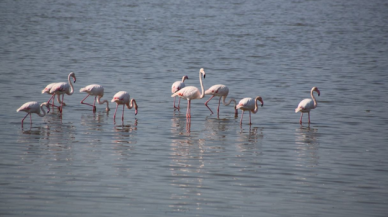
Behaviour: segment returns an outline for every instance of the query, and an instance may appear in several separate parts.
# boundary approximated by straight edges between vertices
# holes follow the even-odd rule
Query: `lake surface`
[[[246,1],[87,1],[17,1],[5,0],[0,2],[0,89],[1,93],[0,162],[0,216],[263,216],[386,216],[388,212],[388,88],[388,2],[381,0],[364,1],[282,0]],[[221,106],[219,116],[210,113],[203,103],[210,97],[192,101],[191,122],[186,121],[187,101],[181,100],[181,111],[174,111],[171,84],[187,75],[186,85],[199,86],[198,74],[200,67],[206,70],[205,89],[215,84],[225,84],[230,88],[229,97],[239,99],[261,95],[265,104],[252,117],[252,126],[247,111],[240,127],[240,116],[234,117],[233,106]],[[32,126],[27,117],[23,129],[20,122],[26,113],[17,113],[16,109],[27,101],[46,102],[50,96],[40,92],[48,83],[66,81],[69,72],[76,72],[75,94],[64,97],[66,104],[62,116],[54,109],[43,118],[32,114]],[[115,103],[110,103],[111,111],[107,113],[101,104],[93,114],[91,107],[79,103],[85,96],[79,89],[94,82],[105,87],[104,99],[110,100],[117,91],[125,90],[138,101],[139,113],[126,109],[124,121],[121,121],[121,106],[114,123],[113,118]],[[311,124],[307,124],[307,113],[301,126],[294,110],[301,100],[309,97],[312,86],[319,87],[318,107],[311,112]],[[217,110],[218,97],[208,103],[213,111]],[[90,96],[85,102],[93,103]]]

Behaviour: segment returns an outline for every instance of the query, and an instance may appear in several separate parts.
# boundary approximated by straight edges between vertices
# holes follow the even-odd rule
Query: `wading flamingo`
[[[117,105],[116,104],[116,109],[114,115],[114,122],[115,120],[117,109],[119,105],[123,105],[122,118],[122,122],[124,119],[124,105],[126,105],[128,109],[132,109],[134,106],[135,110],[135,115],[137,115],[138,111],[138,106],[135,100],[135,99],[130,100],[130,95],[125,91],[120,91],[114,95],[112,100],[111,101],[111,102],[115,102]]]
[[[59,108],[60,113],[62,113],[63,108],[64,94],[71,95],[73,94],[74,90],[73,86],[70,80],[70,77],[72,77],[75,84],[76,80],[76,77],[74,72],[70,72],[68,76],[68,83],[63,82],[55,83],[52,87],[50,91],[50,94],[52,94],[52,98],[55,97],[56,94],[58,98],[62,95],[61,105]],[[50,98],[48,102],[52,99]]]
[[[203,94],[200,93],[198,88],[193,86],[188,86],[181,89],[172,95],[171,97],[179,96],[181,98],[188,100],[188,103],[186,115],[187,118],[191,118],[191,110],[190,106],[192,98],[193,99],[199,99],[203,98],[205,94],[204,89],[204,87],[202,81],[202,76],[203,74],[204,79],[206,74],[203,68],[202,67],[199,71],[199,77],[202,93]]]
[[[39,104],[38,102],[32,101],[30,102],[24,103],[21,107],[16,110],[17,112],[22,111],[27,112],[27,115],[22,119],[21,124],[23,128],[23,123],[25,118],[29,115],[30,115],[30,124],[32,124],[31,113],[35,113],[41,117],[43,117],[46,115],[46,111],[41,107],[46,106],[48,110],[48,112],[50,111],[49,106],[47,102],[45,102],[40,105]],[[41,109],[43,112],[43,114],[40,113]]]
[[[53,95],[49,93],[51,92],[50,91],[53,85],[57,83],[51,83],[47,85],[41,92],[42,94],[46,93],[50,95]],[[59,106],[55,106],[55,95],[53,98],[52,96],[48,102],[48,104],[52,106],[54,107],[58,107]],[[57,99],[57,100],[60,105],[62,103],[59,98],[58,96]],[[52,99],[52,103],[50,104],[50,100]],[[67,104],[63,103],[64,106],[67,106],[65,105]]]
[[[175,93],[181,89],[185,87],[185,85],[184,81],[189,78],[187,77],[189,76],[183,76],[181,81],[177,81],[172,84],[171,91],[174,94]],[[180,106],[179,108],[181,98],[179,98],[178,107],[175,106],[175,101],[176,97],[174,97],[174,105],[173,103],[174,109],[178,109],[179,110]]]
[[[236,104],[237,104],[236,100],[234,98],[230,98],[229,102],[227,103],[226,104],[225,100],[229,92],[229,90],[227,86],[220,84],[216,84],[218,85],[214,85],[207,90],[205,91],[205,95],[212,95],[205,103],[205,105],[210,111],[213,115],[213,113],[209,106],[207,105],[208,103],[213,97],[218,96],[219,96],[219,101],[217,111],[217,115],[219,115],[219,110],[220,106],[221,98],[223,99],[223,103],[226,107],[227,106],[232,102],[234,102],[235,106],[234,107],[235,111],[235,115],[236,117],[238,116],[238,112],[236,108]]]
[[[241,100],[239,102],[236,107],[237,109],[241,109],[242,111],[241,119],[240,121],[240,125],[242,125],[242,123],[244,111],[249,111],[249,123],[251,126],[251,112],[255,113],[253,114],[257,113],[258,109],[257,101],[260,101],[262,107],[264,104],[262,98],[259,96],[258,95],[255,99],[249,98],[244,98]]]
[[[308,123],[310,123],[310,111],[311,109],[315,109],[317,106],[317,102],[313,94],[314,91],[318,93],[318,96],[320,96],[320,92],[317,87],[313,87],[310,92],[311,96],[312,99],[305,99],[300,102],[295,110],[295,113],[300,112],[301,112],[300,120],[299,123],[302,124],[302,121],[303,113],[308,113]]]
[[[93,112],[97,111],[96,110],[96,106],[95,105],[97,99],[98,104],[102,104],[106,103],[106,109],[107,113],[109,110],[110,112],[109,103],[107,100],[100,102],[101,97],[102,98],[104,94],[104,90],[103,86],[96,84],[92,84],[80,89],[80,92],[85,92],[88,94],[81,102],[81,104],[85,104],[93,107]],[[84,100],[89,96],[95,96],[94,102],[93,105],[88,103],[84,103]]]

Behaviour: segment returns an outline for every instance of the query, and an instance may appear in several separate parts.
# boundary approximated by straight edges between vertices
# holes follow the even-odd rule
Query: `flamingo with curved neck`
[[[111,102],[115,102],[117,104],[113,119],[115,120],[117,109],[119,105],[123,105],[122,118],[122,122],[124,119],[124,105],[126,105],[128,109],[132,109],[134,106],[135,110],[135,115],[137,115],[138,111],[138,106],[135,99],[131,99],[130,101],[130,95],[125,91],[120,91],[114,95],[112,100],[111,101]]]
[[[171,92],[174,93],[185,87],[185,85],[184,81],[189,78],[187,77],[189,76],[183,76],[181,81],[177,81],[173,83],[171,88]],[[178,106],[176,108],[175,103],[175,101],[176,97],[174,97],[174,105],[173,103],[174,110],[177,109],[178,109],[179,112],[180,106],[179,108],[181,98],[179,98]]]
[[[244,111],[249,111],[249,117],[250,121],[249,124],[253,124],[251,122],[251,112],[255,114],[258,110],[258,106],[257,101],[260,101],[261,103],[261,108],[264,104],[262,98],[263,97],[258,96],[254,99],[250,98],[245,98],[239,101],[238,105],[236,107],[237,109],[241,109],[242,111],[241,119],[240,122],[240,126],[242,123]]]
[[[96,112],[96,108],[95,104],[96,102],[101,105],[102,104],[106,103],[106,110],[107,112],[110,111],[109,104],[110,103],[106,100],[102,101],[102,102],[100,101],[104,94],[104,90],[103,86],[96,84],[92,84],[80,89],[80,92],[85,92],[88,94],[81,102],[81,104],[85,104],[93,107],[93,112]],[[88,103],[84,103],[84,101],[90,95],[95,97],[93,105]]]
[[[74,72],[70,72],[68,76],[68,83],[64,82],[55,83],[50,90],[50,94],[54,94],[52,96],[53,98],[57,94],[59,98],[61,94],[62,96],[62,100],[61,106],[58,108],[60,112],[61,114],[63,109],[64,94],[71,95],[74,93],[74,89],[72,84],[70,81],[70,77],[72,77],[75,84],[76,80],[76,77]],[[50,97],[49,102],[51,99]]]
[[[210,111],[212,115],[213,113],[209,106],[207,105],[208,103],[213,97],[218,96],[220,97],[219,100],[217,111],[217,115],[219,116],[219,110],[220,106],[221,98],[224,100],[222,101],[225,106],[227,106],[232,102],[234,102],[235,106],[234,107],[235,111],[235,115],[237,118],[238,114],[236,107],[237,103],[235,99],[234,98],[230,98],[229,102],[226,103],[226,98],[228,95],[229,91],[228,87],[222,84],[216,84],[218,85],[214,85],[207,90],[205,91],[205,95],[212,95],[205,103],[205,105]]]
[[[318,93],[318,96],[320,96],[320,92],[317,87],[313,87],[310,92],[310,93],[312,99],[305,99],[300,102],[295,110],[295,113],[300,112],[301,112],[299,123],[302,124],[302,121],[303,113],[308,113],[308,123],[310,123],[310,112],[311,110],[316,108],[317,106],[317,102],[313,94],[314,91]]]
[[[27,112],[27,115],[22,119],[21,124],[23,128],[23,123],[25,118],[29,115],[30,115],[30,124],[32,124],[31,113],[35,113],[41,117],[43,117],[46,115],[46,111],[43,108],[43,106],[46,106],[48,110],[47,114],[50,110],[47,102],[45,102],[39,105],[39,103],[34,101],[29,102],[25,103],[24,103],[21,107],[16,110],[17,112],[22,111]],[[43,113],[42,115],[40,112],[41,110]]]
[[[178,96],[187,100],[188,100],[188,105],[186,115],[187,118],[191,118],[191,110],[190,106],[191,104],[191,100],[196,99],[202,99],[205,95],[204,87],[203,85],[202,78],[202,74],[205,79],[206,74],[203,68],[202,67],[199,71],[199,78],[202,92],[200,92],[198,88],[194,86],[191,86],[185,87],[181,89],[175,93],[170,96],[173,97]]]

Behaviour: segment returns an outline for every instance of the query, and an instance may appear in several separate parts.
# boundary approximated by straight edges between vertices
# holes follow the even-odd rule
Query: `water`
[[[384,1],[259,1],[61,1],[51,0],[35,2],[6,0],[0,3],[0,79],[1,100],[0,191],[0,215],[5,216],[173,216],[325,216],[385,216],[388,212],[387,108],[388,56],[388,4]],[[215,84],[226,84],[230,90],[229,96],[237,98],[262,96],[265,105],[252,118],[252,126],[248,125],[248,113],[244,115],[243,125],[239,125],[241,114],[235,119],[232,106],[222,106],[220,116],[212,115],[203,104],[208,98],[192,101],[192,121],[188,123],[185,117],[187,102],[182,100],[180,112],[172,110],[171,84],[185,75],[190,76],[185,84],[199,87],[198,72],[202,66],[206,72],[205,89]],[[27,119],[23,128],[19,125],[23,115],[15,110],[27,101],[47,102],[49,95],[39,93],[48,83],[65,81],[70,71],[76,72],[75,94],[65,97],[66,105],[62,117],[56,111],[43,118],[33,115],[32,127]],[[94,115],[90,107],[79,103],[85,96],[79,89],[94,82],[105,86],[105,99],[110,100],[117,91],[126,90],[139,103],[139,112],[136,117],[133,110],[126,110],[124,122],[120,120],[121,110],[113,123],[114,104],[110,104],[111,111],[106,113],[102,104]],[[312,123],[308,126],[306,114],[302,126],[294,110],[301,99],[307,98],[313,85],[321,90],[317,108],[311,112]],[[208,105],[215,111],[218,103],[215,97]]]

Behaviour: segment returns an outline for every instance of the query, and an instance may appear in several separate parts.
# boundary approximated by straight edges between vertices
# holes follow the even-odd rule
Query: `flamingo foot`
[[[93,106],[93,111],[95,114],[96,110],[96,106]]]

